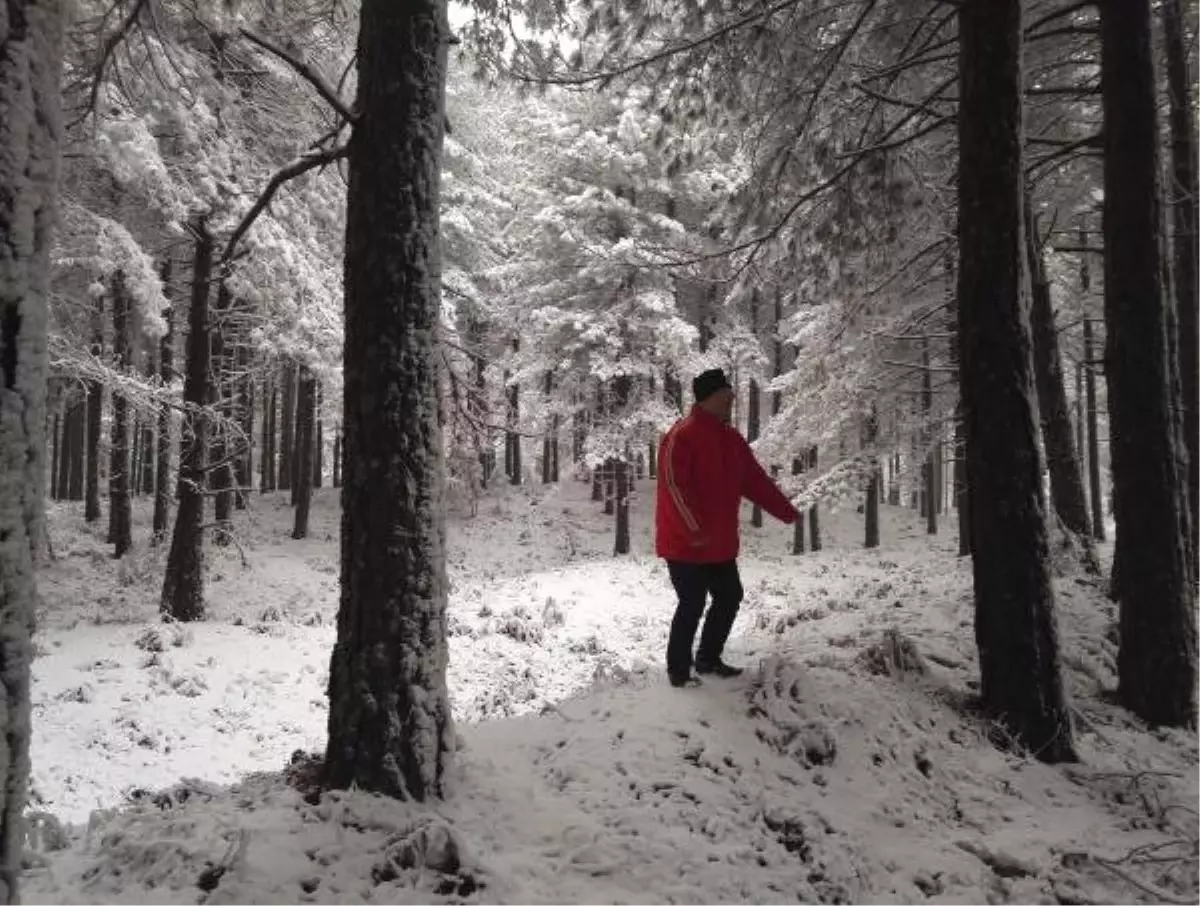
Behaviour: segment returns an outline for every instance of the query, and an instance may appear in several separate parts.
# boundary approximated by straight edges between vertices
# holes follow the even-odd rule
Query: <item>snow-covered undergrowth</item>
[[[119,567],[72,507],[51,513],[56,562],[44,573],[34,689],[34,824],[24,896],[28,902],[403,902],[456,901],[771,902],[1121,902],[1164,897],[1196,900],[1196,736],[1185,732],[1149,732],[1108,701],[1114,680],[1113,610],[1094,581],[1070,575],[1059,580],[1060,617],[1083,764],[1052,769],[1011,750],[971,705],[975,675],[968,564],[954,557],[953,527],[931,543],[909,511],[886,511],[883,548],[861,550],[861,516],[850,510],[825,518],[825,551],[792,558],[786,526],[744,529],[743,578],[747,595],[727,657],[751,667],[746,677],[679,691],[665,684],[661,663],[673,603],[664,569],[650,554],[651,485],[644,482],[634,512],[634,556],[613,560],[611,527],[581,485],[507,492],[451,525],[451,690],[462,740],[452,797],[425,808],[357,794],[314,795],[308,756],[324,748],[326,678],[337,604],[336,495],[318,495],[310,541],[291,541],[283,495],[258,498],[237,523],[240,544],[212,555],[209,622],[180,628],[156,620],[160,557],[143,545]]]

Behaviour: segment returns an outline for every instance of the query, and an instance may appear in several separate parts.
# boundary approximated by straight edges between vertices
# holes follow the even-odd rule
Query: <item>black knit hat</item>
[[[711,369],[702,373],[693,380],[692,387],[696,402],[701,402],[721,389],[733,389],[722,369]]]

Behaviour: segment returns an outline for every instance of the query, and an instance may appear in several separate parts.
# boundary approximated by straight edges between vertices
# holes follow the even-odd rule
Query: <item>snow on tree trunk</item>
[[[1026,250],[1031,290],[1030,320],[1033,345],[1033,364],[1042,439],[1049,471],[1051,500],[1055,511],[1067,529],[1084,539],[1089,536],[1087,507],[1077,451],[1075,445],[1061,362],[1049,280],[1045,270],[1043,250],[1037,237],[1031,196],[1027,188],[1024,201],[1026,225]]]
[[[192,223],[195,244],[184,389],[185,411],[181,434],[181,448],[177,488],[178,505],[164,582],[160,608],[165,615],[183,622],[201,620],[204,616],[204,598],[202,550],[205,483],[209,436],[208,419],[199,411],[208,401],[209,363],[209,287],[212,269],[213,239],[204,220]]]
[[[437,423],[437,329],[440,309],[439,192],[448,29],[445,0],[363,0],[358,48],[358,116],[350,143],[345,272],[344,443],[341,604],[330,672],[329,740],[325,760],[326,782],[334,788],[354,787],[418,801],[443,794],[455,738],[447,689],[445,522],[442,434]]]
[[[63,5],[57,0],[8,0],[0,13],[0,432],[0,682],[5,729],[0,746],[0,903],[18,903],[29,769],[31,632],[37,595],[34,566],[43,546],[44,524],[47,324],[49,261],[57,191],[61,134],[59,83],[63,41]]]
[[[309,476],[310,480],[297,482],[296,501],[292,538],[297,540],[307,538],[313,484],[311,477],[313,470],[314,442],[315,379],[307,366],[300,363],[298,370],[296,421],[297,458],[293,465],[300,476]]]
[[[119,559],[132,547],[131,489],[133,480],[130,444],[130,417],[128,399],[124,393],[114,391],[113,395],[109,481],[110,501],[110,542],[114,547],[114,556]],[[124,272],[119,270],[113,275],[112,288],[113,328],[113,345],[115,365],[123,373],[128,373],[130,364],[130,297]]]
[[[87,408],[86,443],[87,455],[85,479],[85,519],[88,523],[99,521],[101,514],[99,462],[100,458],[103,408],[103,386],[99,380],[88,380],[87,385],[86,404]],[[90,349],[91,354],[99,360],[104,353],[103,330],[103,295],[97,295],[93,315],[93,337]]]
[[[975,631],[980,663],[982,703],[1032,752],[1045,761],[1056,762],[1075,758],[1069,704],[1061,672],[1032,391],[1029,326],[1023,298],[1022,183],[1021,0],[966,0],[959,12],[959,235],[958,301],[961,394],[965,418],[975,602]]]
[[[153,536],[155,543],[161,543],[168,529],[171,501],[170,481],[172,440],[171,435],[172,413],[170,404],[165,401],[159,405],[156,459],[155,505],[153,516]],[[163,312],[166,322],[166,330],[160,341],[159,360],[159,376],[164,386],[168,386],[174,381],[174,343],[175,319],[174,306],[170,305]],[[171,272],[171,263],[169,259],[163,264],[163,277],[164,285],[170,286]]]
[[[1117,536],[1118,601],[1120,606],[1119,695],[1125,706],[1152,724],[1193,725],[1196,715],[1196,658],[1195,589],[1189,578],[1187,523],[1187,480],[1180,470],[1179,434],[1173,411],[1173,378],[1168,333],[1171,301],[1163,282],[1157,116],[1149,0],[1129,0],[1101,5],[1102,96],[1104,115],[1104,186],[1106,369],[1109,391],[1110,443]]]
[[[1182,425],[1188,456],[1188,485],[1192,559],[1194,563],[1200,526],[1200,366],[1197,359],[1200,343],[1200,298],[1198,264],[1200,185],[1197,169],[1197,141],[1195,137],[1191,89],[1196,79],[1190,74],[1181,0],[1165,0],[1161,6],[1166,50],[1172,176],[1171,210],[1173,223],[1172,270],[1176,298],[1179,335],[1179,365],[1182,394]]]

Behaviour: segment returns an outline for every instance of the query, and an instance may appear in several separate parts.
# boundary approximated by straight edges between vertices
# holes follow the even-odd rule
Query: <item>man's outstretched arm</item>
[[[743,451],[748,463],[744,471],[742,495],[784,523],[791,524],[798,518],[798,512],[758,462],[747,443]]]

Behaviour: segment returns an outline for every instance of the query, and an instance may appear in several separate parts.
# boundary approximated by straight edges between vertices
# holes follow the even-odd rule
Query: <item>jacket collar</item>
[[[690,413],[691,416],[711,426],[727,427],[727,423],[721,420],[703,408],[698,404],[693,404]]]

